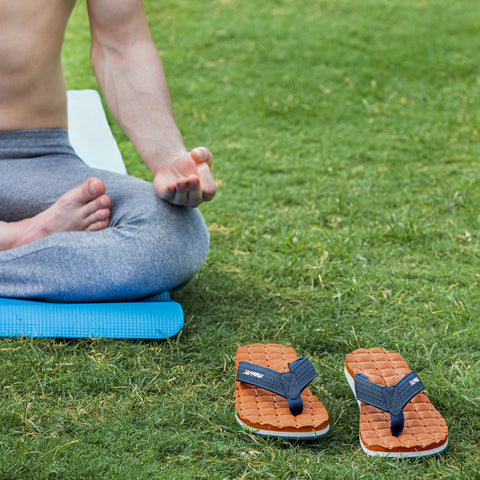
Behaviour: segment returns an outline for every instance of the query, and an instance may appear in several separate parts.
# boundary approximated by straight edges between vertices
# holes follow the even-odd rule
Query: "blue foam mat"
[[[180,331],[184,323],[183,311],[180,304],[170,299],[168,292],[142,302],[108,303],[52,303],[35,301],[0,298],[0,337],[25,336],[31,337],[88,338],[160,339],[174,336]]]

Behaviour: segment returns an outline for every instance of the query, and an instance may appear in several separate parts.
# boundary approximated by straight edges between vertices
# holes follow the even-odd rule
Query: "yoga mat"
[[[141,302],[107,303],[84,303],[74,304],[56,303],[0,298],[0,337],[18,336],[68,338],[99,338],[148,339],[162,339],[171,337],[179,332],[183,326],[183,312],[180,304],[170,299],[168,293],[156,298]]]

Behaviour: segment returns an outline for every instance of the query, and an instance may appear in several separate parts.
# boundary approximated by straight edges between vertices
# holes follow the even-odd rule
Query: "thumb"
[[[212,161],[212,155],[210,151],[205,147],[197,147],[191,151],[191,155],[194,160],[199,163],[201,162],[205,162],[209,165],[211,165]]]

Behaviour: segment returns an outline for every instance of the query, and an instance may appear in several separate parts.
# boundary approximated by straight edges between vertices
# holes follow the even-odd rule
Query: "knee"
[[[178,207],[171,205],[163,205],[161,214],[157,211],[148,215],[142,225],[131,240],[125,266],[126,273],[129,278],[128,282],[133,282],[141,293],[147,295],[163,291],[170,291],[180,288],[190,281],[201,268],[209,248],[209,234],[203,218],[198,210]]]
[[[198,209],[182,208],[175,207],[175,210],[179,209],[178,216],[176,214],[174,222],[167,233],[162,229],[157,235],[158,240],[156,257],[157,277],[159,279],[169,271],[171,289],[179,288],[189,282],[199,271],[203,263],[208,252],[210,241],[209,234],[204,220]]]

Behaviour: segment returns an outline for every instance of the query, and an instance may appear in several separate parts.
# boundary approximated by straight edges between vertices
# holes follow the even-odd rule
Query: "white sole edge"
[[[360,444],[365,453],[370,457],[377,456],[391,458],[419,458],[433,456],[443,452],[447,448],[448,444],[448,437],[444,444],[439,447],[433,449],[415,452],[399,452],[377,451],[369,450],[363,443],[359,434]],[[360,410],[360,403],[357,399],[354,386],[354,380],[349,373],[346,366],[344,370],[345,377],[350,388],[356,399],[359,408]]]
[[[257,429],[249,426],[240,420],[240,419],[236,413],[235,417],[240,426],[246,431],[261,436],[278,439],[303,440],[315,440],[324,437],[329,431],[329,425],[324,429],[318,431],[304,432],[291,432],[277,431]]]

